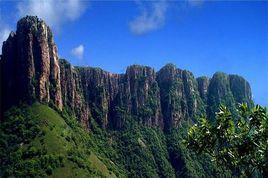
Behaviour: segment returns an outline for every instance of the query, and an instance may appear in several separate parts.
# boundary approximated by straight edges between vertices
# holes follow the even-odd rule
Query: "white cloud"
[[[2,45],[4,41],[6,41],[11,31],[11,30],[7,24],[3,22],[5,21],[2,20],[1,7],[0,10],[0,55],[2,52]]]
[[[0,51],[2,51],[2,45],[5,40],[6,42],[6,40],[8,37],[11,31],[9,28],[2,28],[4,29],[0,29]]]
[[[76,58],[80,59],[83,59],[84,51],[84,47],[81,43],[80,45],[76,47],[71,50],[72,56],[73,54]]]
[[[157,2],[146,2],[149,4],[141,3],[138,4],[140,9],[141,9],[141,14],[134,19],[134,20],[129,23],[129,27],[131,32],[137,35],[141,35],[157,29],[158,29],[164,25],[165,21],[167,8],[168,6],[166,1],[161,1]]]
[[[11,31],[9,28],[3,28],[5,29],[1,29],[0,32],[0,40],[1,42],[5,41],[8,37]]]
[[[67,1],[59,0],[28,0],[30,1],[25,1],[19,2],[17,6],[19,13],[19,17],[22,17],[26,15],[35,15],[45,20],[47,24],[56,30],[59,30],[60,26],[64,23],[65,23],[69,21],[73,21],[80,17],[84,12],[88,3],[84,1],[76,0],[65,0]]]

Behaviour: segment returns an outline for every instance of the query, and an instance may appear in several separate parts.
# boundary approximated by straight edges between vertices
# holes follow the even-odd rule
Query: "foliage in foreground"
[[[193,150],[198,154],[203,153],[209,154],[218,165],[223,165],[228,169],[232,170],[233,176],[245,176],[249,177],[260,172],[264,177],[268,177],[268,115],[266,110],[262,107],[258,105],[251,109],[248,108],[246,104],[241,104],[238,109],[239,115],[235,119],[229,110],[224,106],[220,106],[219,110],[216,114],[216,119],[213,123],[204,116],[199,119],[198,123],[191,127],[188,132],[188,135],[185,140],[187,147]]]

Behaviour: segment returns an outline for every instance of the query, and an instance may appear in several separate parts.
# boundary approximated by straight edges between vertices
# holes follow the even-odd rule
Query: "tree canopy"
[[[219,110],[216,114],[215,120],[209,120],[206,116],[202,116],[188,131],[188,134],[185,140],[184,140],[188,148],[199,154],[209,154],[216,163],[231,170],[233,175],[238,177],[243,176],[249,177],[255,174],[262,174],[263,177],[268,177],[268,118],[267,109],[257,105],[251,109],[245,104],[240,104],[238,110],[238,116],[233,116],[226,106],[220,105]]]

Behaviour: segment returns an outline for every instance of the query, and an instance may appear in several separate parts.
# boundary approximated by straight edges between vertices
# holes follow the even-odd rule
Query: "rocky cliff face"
[[[243,78],[239,76],[235,75],[228,75],[224,73],[220,72],[216,72],[213,76],[209,83],[207,94],[207,113],[209,117],[214,117],[215,113],[217,110],[220,103],[224,104],[229,107],[230,110],[234,113],[236,113],[236,106],[240,103],[244,102],[248,104],[250,107],[253,106],[251,91],[250,87],[247,81]]]
[[[199,77],[196,79],[198,83],[198,90],[201,98],[206,105],[207,101],[207,95],[209,84],[210,79],[208,77],[202,76],[204,77]]]
[[[129,67],[128,66],[125,76],[125,84],[128,89],[129,87],[130,97],[131,95],[129,108],[131,111],[131,113],[135,115],[139,120],[141,122],[148,125],[159,126],[163,126],[162,114],[160,104],[160,92],[156,78],[156,73],[151,67],[134,65]]]
[[[52,34],[49,28],[45,23],[45,22],[35,17],[26,17],[17,22],[17,29],[16,33],[12,32],[11,33],[8,38],[3,44],[2,50],[3,80],[3,95],[5,103],[5,107],[8,107],[15,103],[17,103],[22,100],[31,101],[34,99],[38,99],[39,101],[47,103],[51,101],[60,109],[62,109],[62,102],[60,82],[60,71],[56,46],[53,40]]]
[[[89,121],[90,115],[88,103],[87,104],[83,94],[81,77],[77,69],[74,68],[70,63],[63,59],[61,59],[60,62],[60,76],[62,96],[62,100],[64,107],[67,111],[72,112],[82,124],[84,126],[89,129]]]
[[[166,129],[170,129],[170,128],[178,126],[181,120],[186,119],[192,118],[196,115],[204,111],[204,106],[199,94],[197,82],[194,78],[192,73],[188,71],[177,69],[175,65],[171,64],[168,64],[159,71],[157,75],[157,80],[160,87],[161,99],[161,103],[164,119]]]
[[[108,126],[108,118],[110,113],[109,112],[114,98],[118,91],[118,85],[120,77],[120,75],[116,74],[112,74],[108,72],[102,70],[98,68],[82,68],[80,67],[76,69],[80,77],[81,82],[82,96],[87,104],[91,113],[91,115],[96,121],[99,124],[104,128]]]
[[[192,73],[188,71],[179,69],[170,63],[155,73],[154,69],[146,66],[134,65],[128,67],[125,74],[113,74],[98,68],[86,67],[74,67],[65,60],[59,60],[56,46],[53,40],[52,34],[48,26],[41,20],[35,17],[28,16],[20,20],[17,25],[17,30],[15,34],[13,31],[3,45],[2,54],[0,62],[1,72],[1,99],[2,103],[1,107],[5,110],[11,106],[17,104],[22,101],[30,102],[37,101],[44,103],[52,103],[60,110],[64,109],[74,114],[81,123],[88,129],[93,121],[105,128],[118,129],[122,128],[129,118],[147,126],[163,128],[166,130],[179,126],[182,120],[186,120],[193,121],[196,115],[206,112],[211,118],[220,103],[225,103],[234,110],[236,102],[246,102],[252,106],[251,92],[250,87],[247,81],[241,77],[234,75],[227,75],[223,73],[216,73],[211,80],[205,77],[195,79]]]
[[[234,98],[236,102],[240,103],[244,102],[248,104],[251,108],[253,105],[251,89],[249,84],[243,77],[236,75],[229,75],[230,88],[232,92]]]
[[[159,89],[155,80],[156,74],[152,68],[140,66],[129,66],[125,74],[113,74],[98,68],[84,67],[72,67],[66,60],[61,60],[61,83],[63,103],[74,111],[78,117],[83,121],[83,123],[87,121],[89,116],[90,116],[100,125],[104,128],[110,126],[114,128],[121,128],[125,120],[126,114],[134,116],[138,119],[138,121],[144,124],[152,126],[158,126],[162,127],[163,125],[160,103]]]

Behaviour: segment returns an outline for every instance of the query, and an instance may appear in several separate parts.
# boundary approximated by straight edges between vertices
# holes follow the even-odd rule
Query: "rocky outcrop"
[[[235,101],[233,97],[232,93],[230,89],[229,76],[224,73],[220,72],[216,72],[218,73],[215,73],[210,81],[209,87],[208,88],[207,101],[208,109],[207,107],[207,112],[208,116],[213,118],[215,116],[215,112],[217,111],[220,104],[224,104],[230,108],[235,108]]]
[[[249,84],[243,77],[236,75],[229,75],[230,88],[232,92],[234,98],[236,102],[241,103],[247,103],[247,105],[251,107],[253,106],[253,102],[252,97],[251,88]]]
[[[151,68],[147,66],[131,65],[133,66],[128,67],[125,76],[125,80],[124,84],[127,85],[124,87],[129,89],[130,97],[130,105],[128,105],[128,109],[130,110],[133,115],[137,116],[138,120],[142,123],[148,125],[158,126],[163,127],[163,120],[161,111],[160,100],[160,90],[157,83],[156,79],[156,75],[155,71]]]
[[[193,74],[188,71],[177,69],[175,65],[171,64],[168,64],[162,68],[157,74],[157,80],[160,87],[161,99],[161,103],[164,119],[165,125],[165,129],[168,130],[179,125],[181,120],[185,120],[193,117],[197,114],[199,114],[204,110],[202,101],[199,95],[197,85],[197,81],[194,79]]]
[[[45,23],[45,22],[35,17],[29,16],[21,19],[17,24],[17,29],[16,33],[12,32],[11,33],[8,38],[3,44],[2,51],[3,75],[3,92],[5,107],[8,107],[20,101],[26,101],[30,102],[36,99],[45,103],[53,102],[59,109],[62,109],[62,102],[60,82],[60,71],[56,46],[53,40],[52,34],[49,28]]]
[[[121,128],[126,120],[126,114],[136,117],[141,123],[151,126],[161,126],[163,121],[162,120],[159,92],[156,80],[155,82],[156,74],[152,68],[141,66],[131,66],[127,68],[126,74],[113,74],[102,70],[98,68],[77,68],[82,81],[82,85],[83,95],[90,108],[92,117],[103,127],[110,125]]]
[[[244,102],[248,104],[249,107],[252,107],[253,105],[251,90],[251,89],[247,81],[243,78],[237,75],[228,75],[224,73],[220,72],[216,72],[213,76],[209,83],[209,85],[207,95],[207,113],[209,117],[213,118],[215,114],[218,110],[219,105],[222,104],[226,105],[231,111],[232,113],[236,114],[236,106],[240,103]]]
[[[82,82],[81,77],[78,72],[70,63],[63,59],[61,59],[60,62],[60,74],[61,82],[62,100],[65,110],[74,114],[82,124],[84,127],[89,128],[89,122],[90,114],[89,107],[85,100],[83,93],[82,86]]]
[[[149,67],[134,65],[127,68],[126,74],[113,74],[105,71],[99,68],[85,67],[73,67],[65,60],[61,60],[60,67],[61,65],[61,83],[62,99],[64,106],[67,106],[85,124],[91,116],[100,125],[104,128],[111,126],[113,128],[121,128],[129,115],[137,120],[137,121],[149,126],[156,126],[163,127],[163,121],[160,103],[160,95],[159,88],[156,81],[156,75],[153,69]]]
[[[188,117],[187,103],[185,102],[184,95],[184,86],[182,81],[181,72],[182,71],[177,70],[175,66],[171,64],[169,64],[160,69],[160,70],[157,74],[157,78],[158,84],[160,88],[161,106],[162,110],[163,113],[165,130],[169,129],[173,126],[177,126],[181,120]]]
[[[198,83],[198,90],[201,98],[206,105],[207,102],[207,94],[208,90],[209,82],[210,79],[208,77],[202,76],[203,77],[199,77],[196,79]]]
[[[135,121],[141,124],[168,130],[179,126],[182,120],[193,121],[198,115],[207,111],[207,115],[212,118],[220,103],[226,104],[235,113],[235,106],[237,102],[246,102],[252,106],[251,90],[247,81],[241,77],[234,75],[227,75],[223,73],[216,73],[211,79],[204,77],[195,79],[192,73],[188,71],[179,69],[174,64],[168,64],[161,69],[156,73],[153,69],[147,66],[133,65],[128,67],[125,74],[114,74],[103,70],[99,68],[87,67],[73,67],[70,63],[63,59],[59,60],[55,43],[54,43],[52,34],[48,26],[41,20],[36,17],[28,16],[18,21],[16,34],[13,31],[3,45],[2,54],[0,61],[1,73],[1,109],[6,110],[11,106],[23,102],[32,102],[36,101],[52,104],[60,110],[64,110],[77,117],[84,127],[89,129],[94,121],[103,128],[119,129],[124,127],[125,123]]]
[[[108,126],[108,118],[110,113],[109,112],[111,107],[115,96],[118,92],[118,88],[120,77],[120,75],[116,74],[112,74],[108,72],[102,70],[98,68],[84,67],[80,67],[76,68],[78,74],[79,74],[81,81],[82,96],[83,96],[90,109],[91,113],[91,115],[95,120],[98,124],[105,128],[106,127]]]
[[[184,87],[185,97],[187,102],[188,114],[190,118],[193,118],[205,112],[205,109],[204,104],[200,96],[200,94],[198,90],[198,83],[191,72],[184,70],[183,70],[182,74]]]

